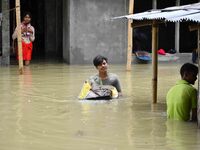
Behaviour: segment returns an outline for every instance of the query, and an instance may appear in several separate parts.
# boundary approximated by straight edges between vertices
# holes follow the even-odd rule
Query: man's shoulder
[[[31,24],[30,28],[33,30],[35,30],[35,29]]]
[[[96,73],[95,75],[91,75],[89,78],[89,80],[94,80],[99,79],[99,77]]]
[[[34,29],[34,26],[30,25],[32,24],[30,23],[26,26],[29,28]]]
[[[175,83],[177,84],[173,87],[183,87],[188,88],[195,89],[190,83],[185,80],[179,80]]]
[[[194,93],[198,90],[190,84],[188,83],[184,83],[182,84],[177,84],[171,87],[168,92],[167,95],[170,94],[168,95],[173,94],[178,92],[179,94],[181,91],[182,94],[186,94],[186,95],[190,93]]]
[[[185,90],[194,91],[196,91],[196,88],[192,86],[192,85],[188,83],[183,83],[185,84],[179,84],[179,86]]]
[[[111,78],[118,78],[118,76],[117,75],[113,73],[110,73],[107,75]]]

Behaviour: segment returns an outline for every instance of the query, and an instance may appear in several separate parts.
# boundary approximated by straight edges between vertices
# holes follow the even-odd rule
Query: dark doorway
[[[45,50],[44,39],[45,41],[44,34],[45,34],[44,31],[45,31],[44,28],[45,24],[44,23],[44,1],[42,0],[21,0],[21,14],[23,14],[23,12],[27,11],[31,12],[32,16],[32,20],[31,23],[34,27],[36,31],[35,34],[36,39],[35,40],[33,44],[33,59],[36,58],[44,58],[45,56]],[[16,23],[15,10],[10,13],[10,26],[11,36],[16,26]],[[10,7],[11,9],[15,7],[15,1],[11,0],[10,1]],[[22,20],[22,17],[21,18]]]
[[[34,26],[36,33],[35,31],[35,36],[36,38],[33,44],[33,59],[42,58],[46,57],[45,56],[45,52],[44,37],[44,1],[38,0],[21,0],[21,14],[23,14],[23,12],[27,11],[31,12],[32,16],[31,24]],[[11,24],[11,28],[10,30],[12,35],[14,29],[16,25],[15,11],[13,11],[9,14],[11,14],[11,21],[10,26]],[[15,1],[11,0],[10,1],[10,7],[13,8],[15,7]]]
[[[151,52],[151,26],[146,26],[142,27],[134,28],[133,35],[133,52],[136,51],[140,50],[145,51]],[[134,13],[139,13],[144,11],[151,10],[152,8],[152,1],[146,0],[142,0],[138,1],[135,1],[134,6]]]
[[[171,49],[175,49],[175,24],[173,23],[168,22],[164,24],[160,24],[159,27],[159,36],[158,49],[162,48],[163,50],[164,48],[165,52],[169,52]],[[161,1],[157,1],[157,9],[163,9],[167,7],[170,7],[175,6],[176,2],[176,0],[170,0],[172,1],[167,0],[163,0]]]
[[[180,52],[182,52],[191,53],[193,50],[197,48],[197,31],[194,31],[190,32],[189,29],[189,25],[194,24],[195,23],[189,22],[184,22],[180,24]],[[180,2],[181,4],[179,5],[185,5],[200,2],[197,0],[189,0],[191,1],[185,0],[181,0]]]
[[[190,53],[195,49],[197,48],[197,31],[194,31],[190,32],[189,29],[189,25],[193,24],[195,23],[189,22],[183,22],[185,23],[181,23],[180,26],[180,52]]]
[[[21,14],[23,14],[23,12],[27,11],[31,12],[32,15],[32,19],[31,24],[34,26],[35,30],[35,40],[33,44],[33,59],[47,59],[62,60],[63,51],[62,44],[62,13],[62,1],[52,0],[51,1],[47,0],[21,0]],[[10,32],[11,36],[16,26],[15,10],[12,10],[10,14],[10,28],[11,34]],[[15,6],[15,2],[14,0],[10,0],[10,9],[14,8]],[[12,43],[12,38],[11,40],[11,45]]]

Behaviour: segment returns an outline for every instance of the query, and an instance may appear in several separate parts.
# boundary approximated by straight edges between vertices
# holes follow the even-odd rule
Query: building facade
[[[124,15],[128,14],[128,10],[129,0],[21,0],[21,14],[25,11],[30,11],[32,14],[32,24],[35,28],[36,32],[36,39],[34,43],[33,55],[33,59],[53,59],[59,61],[63,61],[69,64],[88,64],[92,63],[92,60],[95,55],[100,54],[107,56],[109,59],[110,63],[125,63],[127,54],[127,20],[111,20],[112,17]],[[170,49],[175,49],[176,41],[176,34],[178,34],[180,39],[178,39],[180,52],[191,52],[196,45],[196,39],[195,37],[196,33],[192,33],[187,30],[187,24],[180,24],[180,32],[176,33],[176,25],[172,23],[168,23],[160,26],[159,33],[159,48],[163,48],[167,51]],[[11,35],[16,25],[15,10],[15,1],[11,0],[1,0],[1,10],[3,19],[1,29],[1,45],[0,56],[4,64],[9,64],[10,60],[10,48],[12,44]],[[154,8],[163,8],[176,5],[178,1],[180,5],[198,2],[198,0],[176,0],[170,1],[166,0],[158,1],[154,0],[150,1],[144,0],[135,0],[134,5],[134,13],[145,11]],[[145,48],[143,49],[151,51],[151,27],[144,27],[134,30],[146,36],[146,42],[140,43]]]

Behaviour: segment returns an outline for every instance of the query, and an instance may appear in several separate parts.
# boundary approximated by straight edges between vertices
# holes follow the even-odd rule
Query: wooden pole
[[[128,40],[127,55],[127,70],[130,71],[131,69],[132,55],[132,48],[133,46],[132,47],[133,38],[132,40],[133,34],[133,29],[131,23],[132,25],[132,20],[129,19],[128,22]],[[129,14],[133,14],[134,4],[134,0],[129,0]]]
[[[18,59],[19,69],[19,73],[22,74],[23,74],[23,62],[22,49],[21,30],[21,25],[20,10],[20,0],[16,0],[16,20],[18,31],[17,35],[18,49],[18,53],[19,61]]]
[[[153,96],[152,94],[153,98],[153,103],[157,103],[157,82],[158,66],[158,57],[157,53],[158,45],[158,23],[157,25],[155,21],[153,21],[152,28],[152,61],[153,75],[152,82]]]

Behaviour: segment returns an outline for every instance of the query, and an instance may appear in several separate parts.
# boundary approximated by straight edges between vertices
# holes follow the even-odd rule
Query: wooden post
[[[18,59],[19,67],[19,73],[22,74],[23,74],[23,60],[22,51],[22,47],[21,32],[21,24],[20,9],[20,0],[16,0],[16,20],[18,31],[17,35],[18,49],[18,53],[19,61]]]
[[[127,70],[129,71],[131,70],[132,56],[132,48],[133,46],[132,47],[133,38],[132,40],[133,34],[133,29],[131,23],[132,25],[132,20],[129,19],[128,22],[128,40],[127,55]],[[133,14],[134,0],[129,0],[129,14]]]
[[[198,106],[197,110],[198,108],[197,113],[198,127],[199,129],[200,127],[200,78],[199,80],[200,76],[200,72],[199,70],[198,77]],[[197,40],[198,46],[198,68],[200,65],[200,27],[198,27],[198,32],[197,30],[198,34],[198,42]]]
[[[153,21],[152,28],[152,63],[153,73],[152,84],[153,96],[152,94],[153,98],[153,103],[157,103],[157,82],[158,66],[158,57],[157,53],[158,45],[158,23],[157,25],[155,21]]]

